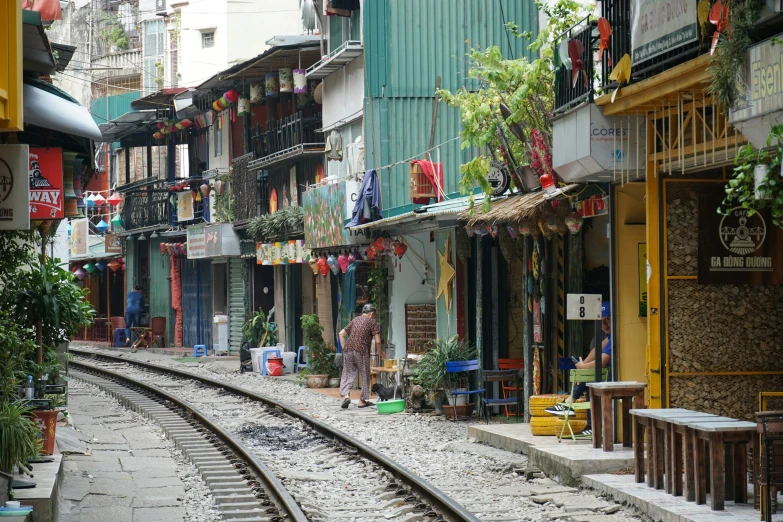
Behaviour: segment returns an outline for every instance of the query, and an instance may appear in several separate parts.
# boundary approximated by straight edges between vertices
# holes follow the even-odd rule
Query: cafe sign
[[[200,259],[206,257],[205,226],[203,225],[192,225],[187,228],[187,259]]]
[[[104,249],[105,253],[110,254],[122,254],[122,237],[115,234],[107,233],[104,237]]]
[[[745,70],[738,73],[735,89],[735,102],[729,113],[729,120],[755,147],[765,147],[767,137],[772,125],[783,112],[783,45],[775,44],[783,35],[778,36],[764,41],[750,48],[747,53]]]
[[[28,145],[0,145],[0,230],[26,230],[30,228],[28,169],[29,151]]]
[[[29,170],[30,216],[32,220],[45,220],[62,219],[64,215],[64,204],[62,195],[63,189],[63,154],[61,148],[36,148],[29,148]]]
[[[697,41],[697,4],[691,0],[631,0],[631,58],[634,65],[644,62],[690,43]]]

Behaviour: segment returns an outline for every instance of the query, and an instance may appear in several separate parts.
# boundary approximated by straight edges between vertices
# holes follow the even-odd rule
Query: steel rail
[[[257,476],[264,490],[268,492],[279,509],[287,515],[286,519],[298,522],[305,522],[309,520],[298,504],[275,474],[260,460],[239,440],[213,422],[210,417],[188,402],[155,387],[127,376],[118,374],[105,369],[73,360],[68,363],[87,373],[96,373],[113,380],[119,380],[144,390],[159,398],[172,403],[184,410],[216,436],[250,466]],[[72,353],[76,350],[68,350]]]
[[[281,410],[287,414],[307,424],[320,433],[325,436],[339,440],[348,446],[354,448],[364,457],[380,465],[396,478],[411,488],[429,502],[446,517],[454,521],[469,522],[481,522],[478,518],[435,486],[423,480],[406,468],[373,448],[347,434],[284,403],[238,386],[220,381],[182,370],[112,355],[73,348],[68,348],[71,354],[92,358],[101,358],[114,362],[127,363],[155,371],[173,374],[183,378],[195,380],[207,385],[225,389],[233,393]]]

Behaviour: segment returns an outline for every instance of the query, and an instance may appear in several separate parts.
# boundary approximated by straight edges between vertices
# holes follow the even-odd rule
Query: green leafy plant
[[[30,417],[31,409],[19,402],[0,404],[0,471],[10,473],[17,464],[23,463],[39,454],[41,449],[40,431]]]
[[[308,375],[328,375],[332,377],[338,376],[338,371],[334,364],[334,352],[333,348],[327,345],[323,338],[323,328],[320,324],[319,316],[314,314],[310,315],[302,315],[301,322],[305,346],[309,348],[309,368],[305,368],[300,374],[302,378]]]
[[[245,322],[242,329],[243,339],[249,342],[252,347],[273,346],[277,344],[279,332],[275,324],[272,320],[274,316],[274,306],[269,311],[268,317],[261,308]]]
[[[374,305],[377,311],[378,322],[382,327],[385,323],[388,313],[387,284],[388,272],[381,262],[378,266],[372,267],[368,271],[368,275],[367,280],[368,282],[370,302]]]
[[[275,240],[286,240],[290,237],[304,234],[304,213],[302,207],[294,205],[280,209],[273,214],[267,214],[255,217],[249,222],[247,230],[249,235],[257,242],[269,242]]]
[[[783,163],[783,125],[774,125],[767,138],[765,149],[756,150],[752,145],[746,145],[740,148],[734,160],[734,170],[731,178],[725,188],[726,195],[718,211],[724,215],[732,208],[740,207],[748,210],[748,215],[752,216],[755,212],[763,208],[769,208],[774,224],[783,228],[783,181],[780,175],[780,168]],[[756,165],[769,164],[769,170],[765,179],[756,187],[754,172]],[[763,197],[756,199],[756,188]]]
[[[0,312],[0,404],[6,404],[16,397],[18,390],[24,382],[27,375],[28,361],[32,359],[36,349],[33,330],[22,327],[15,323],[8,312]]]
[[[459,340],[457,335],[449,338],[435,340],[431,348],[420,360],[414,371],[417,382],[427,390],[433,392],[448,387],[458,387],[463,385],[463,376],[454,376],[446,373],[446,362],[471,360],[477,358],[477,348],[466,340]]]
[[[99,35],[102,40],[108,43],[116,50],[127,50],[130,45],[129,39],[123,28],[122,24],[118,15],[101,12]]]
[[[233,198],[231,196],[230,184],[229,182],[231,175],[229,172],[229,175],[222,175],[217,177],[216,179],[224,182],[226,187],[222,194],[218,196],[215,192],[216,202],[216,210],[215,221],[220,222],[231,222],[235,219],[233,206],[232,205]]]

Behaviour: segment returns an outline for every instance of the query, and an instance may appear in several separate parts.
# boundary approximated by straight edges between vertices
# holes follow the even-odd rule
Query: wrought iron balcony
[[[170,224],[171,204],[169,200],[170,194],[162,181],[154,181],[142,186],[136,186],[125,193],[121,214],[123,228],[127,231],[157,227]]]
[[[571,108],[586,102],[592,102],[594,94],[595,72],[594,53],[597,49],[598,39],[594,32],[595,28],[590,17],[587,17],[572,27],[557,40],[557,47],[559,51],[555,56],[556,65],[555,76],[555,104],[556,112],[564,112]],[[573,63],[576,56],[576,49],[581,49],[581,53],[578,54],[580,63],[579,65]]]
[[[267,168],[275,164],[297,156],[324,153],[324,140],[321,133],[315,131],[322,127],[322,118],[320,113],[310,117],[305,117],[303,113],[299,112],[288,117],[277,120],[268,120],[264,131],[259,124],[254,131],[252,143],[254,155],[257,159],[251,162],[249,166],[251,170],[262,168]]]

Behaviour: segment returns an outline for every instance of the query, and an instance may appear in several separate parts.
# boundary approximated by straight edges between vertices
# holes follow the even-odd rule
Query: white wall
[[[224,111],[216,116],[216,118],[223,117],[222,136],[222,154],[219,156],[215,156],[216,149],[214,145],[215,141],[214,133],[217,123],[217,118],[215,124],[209,127],[208,135],[209,143],[208,148],[209,152],[208,169],[221,168],[229,169],[231,152],[229,147],[230,141],[230,129],[231,123],[229,117],[228,111]]]
[[[430,233],[422,233],[403,236],[409,245],[407,252],[394,271],[394,278],[389,285],[391,321],[390,340],[395,346],[395,354],[387,353],[387,357],[402,357],[406,348],[405,304],[416,304],[435,303],[435,297],[431,289],[435,282],[435,243],[430,241]],[[421,261],[413,255],[412,250],[425,259],[429,266],[426,272]],[[426,279],[426,284],[422,285],[422,279]],[[400,263],[402,267],[400,272]]]
[[[363,107],[364,87],[364,55],[358,57],[348,64],[326,77],[323,82],[323,126],[327,127],[352,116],[361,111]]]

